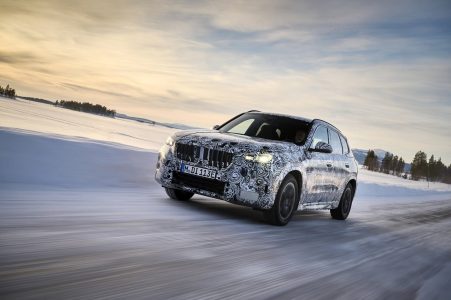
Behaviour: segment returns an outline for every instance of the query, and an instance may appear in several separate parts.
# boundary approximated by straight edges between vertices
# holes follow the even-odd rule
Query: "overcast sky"
[[[352,147],[386,149],[403,156],[409,163],[418,149],[441,157],[448,165],[451,160],[451,1],[197,1],[41,1],[0,0],[0,85],[10,84],[22,95],[54,99],[67,99],[100,103],[124,113],[169,122],[177,122],[197,126],[210,127],[246,110],[252,109],[293,114],[313,118],[322,118],[334,124],[349,137]]]

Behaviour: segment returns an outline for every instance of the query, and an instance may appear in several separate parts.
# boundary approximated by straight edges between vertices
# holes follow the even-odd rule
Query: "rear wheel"
[[[165,190],[167,194],[171,199],[178,200],[188,200],[195,194],[193,193],[184,191],[176,189],[169,188],[165,188]]]
[[[330,211],[332,218],[339,220],[345,220],[348,216],[350,212],[352,204],[354,194],[354,190],[351,184],[349,182],[345,189],[340,200],[338,207],[334,209],[331,209]]]
[[[281,226],[287,225],[297,208],[299,201],[298,194],[298,184],[295,178],[290,174],[288,174],[283,181],[277,193],[275,202],[272,208],[265,212],[266,217],[271,224]]]

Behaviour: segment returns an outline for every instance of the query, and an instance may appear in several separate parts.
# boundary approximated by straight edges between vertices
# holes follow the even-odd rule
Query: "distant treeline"
[[[55,103],[55,102],[48,100],[39,98],[29,97],[22,96],[18,96],[18,98],[19,98],[31,101],[42,103],[54,105]]]
[[[422,151],[418,151],[415,155],[412,163],[411,172],[411,176],[413,180],[418,180],[425,177],[429,181],[438,181],[447,183],[451,183],[451,163],[447,168],[442,162],[440,157],[437,161],[433,155],[427,160],[427,154]]]
[[[451,163],[447,168],[442,162],[440,157],[437,161],[432,154],[428,162],[426,153],[422,151],[418,151],[415,155],[411,164],[410,178],[414,180],[425,179],[429,181],[451,183]],[[380,164],[377,156],[373,150],[369,150],[365,159],[364,164],[368,170],[386,173],[404,177],[407,178],[407,174],[404,171],[405,163],[402,158],[387,152],[386,153]]]
[[[386,173],[387,174],[392,174],[398,176],[403,175],[405,167],[405,162],[402,157],[398,157],[397,155],[393,155],[392,153],[386,152],[384,157],[381,163],[379,163],[378,157],[375,153],[375,151],[370,149],[368,152],[364,162],[364,166],[366,166],[368,170]]]
[[[98,104],[94,104],[86,102],[68,101],[64,100],[60,100],[55,102],[55,106],[57,106],[69,109],[78,111],[91,113],[95,114],[108,116],[113,117],[115,117],[117,111],[109,109],[106,107]]]
[[[6,97],[12,98],[14,99],[16,95],[16,93],[15,89],[11,88],[8,83],[8,85],[4,88],[0,84],[0,95]]]
[[[54,105],[60,107],[78,111],[91,113],[101,115],[112,117],[115,117],[117,111],[108,108],[104,106],[98,104],[94,104],[87,102],[82,102],[61,100],[54,102],[49,100],[31,97],[17,96],[19,98],[31,101]],[[0,96],[12,98],[16,98],[16,93],[15,89],[11,88],[9,84],[4,88],[0,84]]]

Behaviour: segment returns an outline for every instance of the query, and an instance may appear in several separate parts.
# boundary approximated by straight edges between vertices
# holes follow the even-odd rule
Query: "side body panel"
[[[305,145],[306,158],[304,183],[303,187],[305,190],[302,194],[299,209],[329,209],[337,207],[345,187],[350,180],[357,180],[357,164],[351,153],[347,154],[331,154],[312,152],[308,150],[312,144],[315,131],[319,126],[325,126],[328,128],[332,128],[328,123],[318,120],[313,123],[311,131]]]

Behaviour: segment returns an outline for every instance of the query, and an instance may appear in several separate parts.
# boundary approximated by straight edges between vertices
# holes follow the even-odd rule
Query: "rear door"
[[[331,157],[333,168],[331,176],[332,180],[331,179],[332,184],[330,186],[330,197],[328,200],[328,202],[336,201],[340,196],[340,189],[343,185],[346,178],[346,157],[344,154],[343,148],[339,133],[333,129],[329,128],[328,130],[329,134],[329,140],[333,150]]]
[[[340,138],[343,148],[344,159],[343,168],[344,177],[346,178],[342,185],[347,184],[347,180],[348,182],[350,178],[357,176],[357,165],[355,162],[355,160],[346,138],[342,135],[340,133]]]

